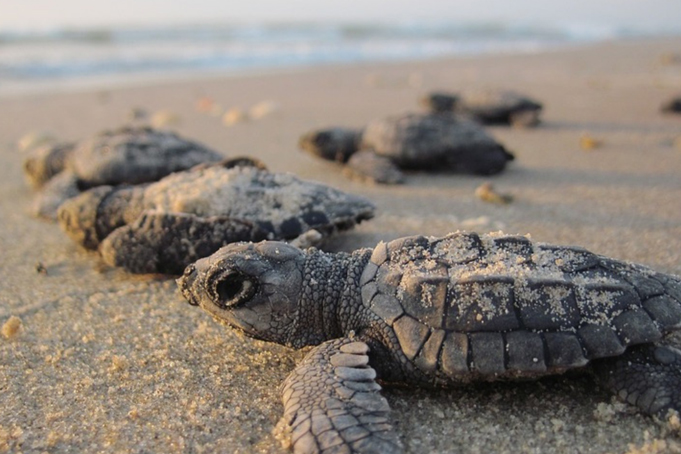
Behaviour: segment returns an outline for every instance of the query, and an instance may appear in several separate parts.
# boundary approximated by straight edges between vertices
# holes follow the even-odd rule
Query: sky
[[[560,24],[618,26],[641,28],[680,29],[681,0],[579,0],[565,1],[543,0],[279,0],[34,0],[0,0],[0,31],[30,31],[57,28],[94,28],[127,25],[131,26],[264,21],[305,21],[430,22],[463,21],[528,23],[534,25],[543,23],[547,25]]]

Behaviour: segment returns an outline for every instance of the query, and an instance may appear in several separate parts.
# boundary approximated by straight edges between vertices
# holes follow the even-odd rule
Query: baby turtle
[[[267,239],[297,240],[303,244],[315,244],[328,235],[351,228],[359,222],[373,217],[375,207],[364,198],[348,194],[321,184],[301,180],[290,174],[272,173],[242,160],[234,160],[224,163],[200,165],[190,170],[175,173],[151,184],[131,186],[99,186],[66,201],[58,210],[59,225],[72,239],[88,249],[98,249],[105,263],[114,266],[120,266],[133,273],[157,273],[180,274],[188,264],[211,254],[226,244],[238,241],[255,241]]]
[[[350,176],[378,183],[395,184],[403,181],[402,169],[443,170],[484,175],[500,173],[514,157],[479,126],[471,121],[448,114],[430,114],[409,113],[371,121],[363,130],[336,128],[313,131],[302,136],[298,143],[302,149],[322,158],[346,164],[346,173]]]
[[[681,96],[677,96],[663,103],[661,107],[661,112],[669,114],[677,114],[681,113]]]
[[[84,190],[102,185],[134,184],[155,181],[173,172],[185,170],[203,162],[215,162],[224,159],[222,155],[195,142],[184,139],[172,132],[157,130],[147,127],[124,127],[116,130],[103,132],[81,143],[61,143],[53,145],[44,145],[34,150],[24,163],[25,178],[33,188],[42,189],[31,210],[36,216],[51,219],[56,218],[57,207],[67,199],[75,196]]]
[[[529,127],[536,126],[540,121],[539,117],[542,109],[542,104],[530,98],[512,91],[504,91],[486,90],[475,92],[465,93],[461,95],[443,92],[433,92],[423,97],[420,102],[427,110],[438,113],[453,112],[463,114],[485,125],[505,124],[520,127]]]
[[[670,410],[681,411],[681,351],[659,343],[664,334],[681,326],[681,278],[659,273],[642,266],[613,260],[578,247],[565,247],[533,242],[523,236],[458,232],[439,238],[415,236],[378,244],[375,248],[332,254],[310,249],[303,251],[285,243],[267,241],[255,244],[232,244],[188,267],[177,283],[184,297],[220,321],[251,337],[295,348],[315,346],[283,384],[284,422],[290,426],[294,452],[357,452],[388,453],[401,452],[401,444],[390,423],[388,402],[380,396],[377,381],[430,387],[449,386],[479,381],[537,378],[574,369],[590,370],[602,386],[649,414],[663,416]]]

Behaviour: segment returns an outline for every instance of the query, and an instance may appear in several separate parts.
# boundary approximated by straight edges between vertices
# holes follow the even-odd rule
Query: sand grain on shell
[[[186,173],[176,173],[147,188],[144,195],[144,203],[147,208],[170,212],[180,212],[206,216],[220,215],[240,219],[268,221],[278,224],[299,214],[301,210],[327,212],[333,205],[346,206],[352,203],[348,196],[334,189],[311,182],[303,181],[288,173],[272,173],[248,167],[240,167],[229,169],[219,166],[215,166],[203,170]]]

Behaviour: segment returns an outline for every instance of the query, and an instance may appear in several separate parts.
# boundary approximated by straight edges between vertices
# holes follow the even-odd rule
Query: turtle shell
[[[516,112],[529,111],[539,111],[543,108],[540,103],[518,93],[511,91],[484,90],[482,91],[467,93],[463,95],[460,104],[462,111],[475,116],[482,120],[491,122],[508,120],[509,116]]]
[[[430,114],[410,113],[372,121],[365,127],[360,147],[374,150],[377,154],[388,157],[401,168],[421,169],[446,168],[451,170],[470,171],[477,173],[494,173],[503,169],[507,161],[513,159],[511,155],[498,143],[477,123],[446,113],[434,113]],[[478,161],[494,162],[494,172],[476,170]],[[491,164],[485,163],[486,169]]]
[[[270,231],[274,239],[293,239],[305,232],[314,229],[324,234],[329,234],[352,227],[359,222],[374,217],[375,206],[363,197],[346,193],[323,184],[302,180],[289,173],[275,173],[252,166],[240,166],[226,168],[218,163],[195,168],[189,171],[175,173],[145,188],[142,203],[145,210],[191,214],[203,218],[220,216],[254,222]]]
[[[181,138],[173,132],[143,127],[125,127],[116,130],[106,131],[81,143],[74,149],[69,165],[84,187],[119,184],[123,183],[132,184],[154,181],[174,172],[188,169],[196,165],[207,162],[215,162],[225,159],[220,154],[195,142]]]
[[[628,346],[657,341],[668,331],[681,325],[681,279],[655,272],[642,266],[612,260],[576,247],[561,247],[533,242],[525,237],[500,234],[480,235],[458,231],[442,238],[408,237],[377,245],[361,278],[363,304],[393,328],[403,354],[421,370],[446,381],[543,375],[583,366],[593,359],[620,355]]]
[[[300,244],[317,244],[327,236],[353,227],[360,222],[373,217],[376,207],[363,197],[352,195],[318,183],[301,180],[290,174],[272,173],[253,165],[231,167],[231,162],[200,165],[187,171],[177,172],[151,184],[121,187],[101,186],[87,191],[61,205],[58,215],[60,226],[73,240],[90,249],[98,249],[105,262],[113,266],[122,266],[135,273],[181,273],[189,263],[211,254],[227,243],[241,241],[257,241],[266,239],[295,240]]]

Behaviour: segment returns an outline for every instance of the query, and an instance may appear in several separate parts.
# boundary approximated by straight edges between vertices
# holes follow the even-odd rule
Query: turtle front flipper
[[[192,214],[155,211],[144,211],[133,223],[117,228],[102,241],[98,249],[104,262],[112,266],[120,266],[134,273],[156,273],[181,274],[187,265],[214,252],[226,244],[242,241],[258,241],[266,239],[270,232],[254,223],[232,218],[219,216],[202,218]]]
[[[81,193],[75,188],[77,195],[67,199],[60,205],[56,213],[59,224],[63,231],[73,240],[87,249],[96,250],[103,239],[116,229],[133,221],[142,210],[141,200],[145,185],[138,185],[134,186],[100,186],[92,188]],[[63,177],[61,175],[49,183],[56,183]],[[74,181],[74,186],[78,183]]]
[[[597,379],[602,386],[610,390],[623,400],[638,407],[644,412],[665,419],[671,409],[681,414],[681,351],[670,346],[651,344],[645,344],[639,346],[631,347],[620,356],[593,361],[593,366]]]
[[[282,422],[290,428],[290,442],[295,453],[347,452],[352,453],[399,453],[404,450],[388,419],[390,409],[386,399],[379,394],[381,388],[375,381],[376,373],[368,364],[368,346],[364,343],[345,338],[328,341],[314,348],[287,378],[282,387],[284,410]]]

